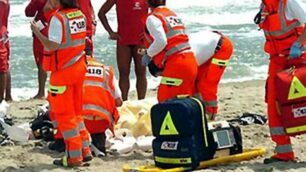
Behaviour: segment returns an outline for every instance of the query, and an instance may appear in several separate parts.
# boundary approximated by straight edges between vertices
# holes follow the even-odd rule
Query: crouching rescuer
[[[89,135],[85,127],[82,116],[82,89],[86,71],[85,55],[84,53],[86,33],[86,23],[84,15],[82,13],[77,7],[75,0],[51,0],[52,5],[60,8],[54,12],[51,18],[48,30],[48,37],[44,36],[39,30],[34,21],[31,24],[31,28],[33,32],[42,43],[44,47],[44,52],[43,69],[46,71],[51,71],[50,81],[48,91],[48,99],[50,106],[50,116],[53,121],[54,128],[58,128],[64,138],[65,146],[65,154],[63,158],[52,162],[56,165],[73,167],[82,165],[82,163],[92,159],[91,152],[89,146]]]
[[[105,130],[109,128],[113,131],[114,124],[118,121],[119,117],[117,107],[122,105],[121,93],[119,88],[116,83],[116,81],[112,67],[104,65],[97,61],[93,57],[87,58],[88,64],[87,71],[84,83],[84,87],[83,108],[83,116],[86,128],[87,128],[91,136],[92,140],[92,145],[97,148],[106,155],[105,146],[105,142],[106,138],[105,134]]]

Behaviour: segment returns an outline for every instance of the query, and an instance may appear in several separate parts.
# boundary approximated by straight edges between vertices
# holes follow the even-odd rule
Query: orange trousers
[[[306,54],[303,55],[303,56],[297,59],[289,60],[287,60],[287,57],[274,56],[270,56],[270,60],[268,72],[268,77],[266,83],[266,93],[267,111],[269,120],[269,124],[270,132],[272,140],[276,143],[276,147],[274,151],[276,153],[272,156],[275,158],[286,160],[292,160],[294,159],[294,155],[290,139],[291,138],[287,135],[286,135],[284,127],[283,127],[279,117],[280,114],[278,114],[276,100],[276,89],[275,78],[277,73],[285,69],[290,67],[294,64],[295,65],[302,64],[300,63],[306,59]]]
[[[83,82],[85,77],[86,69],[85,59],[83,58],[75,64],[65,69],[57,71],[51,73],[50,80],[50,85],[48,91],[48,99],[50,106],[51,119],[53,120],[54,127],[58,129],[61,133],[64,139],[66,148],[65,156],[68,158],[68,163],[79,162],[83,160],[83,158],[91,154],[89,147],[89,135],[86,129],[81,115],[82,111],[82,94]]]
[[[182,53],[174,55],[170,57],[168,57],[168,59],[165,64],[163,73],[162,74],[162,79],[161,84],[160,84],[158,89],[157,98],[159,102],[162,102],[170,98],[173,98],[179,95],[193,95],[194,91],[194,86],[196,78],[197,72],[197,63],[193,53],[192,52],[188,52],[186,53]]]
[[[225,36],[223,36],[223,42],[220,49],[206,62],[203,64],[199,66],[198,71],[196,85],[196,92],[200,93],[202,99],[205,105],[205,107],[206,113],[212,121],[215,117],[218,111],[218,107],[217,96],[218,86],[225,69],[228,63],[233,52],[233,45],[229,38]]]

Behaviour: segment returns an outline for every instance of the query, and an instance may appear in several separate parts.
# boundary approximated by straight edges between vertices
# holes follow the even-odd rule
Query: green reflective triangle
[[[288,100],[296,99],[298,98],[305,97],[306,95],[306,89],[305,87],[301,82],[296,76],[294,76],[291,83],[288,97]]]
[[[160,135],[177,135],[179,134],[173,122],[170,112],[168,111],[165,117],[160,130]]]

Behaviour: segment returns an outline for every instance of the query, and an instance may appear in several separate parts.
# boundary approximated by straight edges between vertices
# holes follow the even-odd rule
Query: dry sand
[[[94,171],[111,172],[121,171],[123,164],[138,165],[153,163],[152,157],[143,155],[136,153],[127,156],[109,157],[101,159],[95,158],[89,167],[83,167],[70,169],[57,167],[52,164],[53,159],[61,157],[63,155],[48,150],[45,142],[37,141],[33,141],[24,145],[8,146],[4,146],[0,147],[0,171],[10,172],[11,171],[29,172],[44,171],[75,171],[80,172],[85,171],[96,172]],[[244,112],[252,112],[261,114],[265,114],[266,108],[264,101],[264,81],[247,81],[249,82],[221,84],[219,91],[220,113],[219,119],[230,119],[236,116],[240,115]],[[247,171],[265,172],[284,171],[306,171],[306,148],[305,136],[300,136],[292,140],[298,163],[277,163],[270,165],[263,165],[262,162],[264,157],[260,157],[254,160],[213,167],[202,171],[214,172],[217,171],[221,172],[230,171],[234,172]],[[248,148],[263,147],[267,148],[268,152],[266,156],[270,156],[273,151],[274,144],[270,139],[267,125],[254,125],[242,126],[243,142],[244,148]],[[38,106],[44,104],[46,101],[38,100],[27,100],[29,101],[14,102],[10,104],[10,113],[16,123],[23,123],[32,120],[36,115],[36,110]],[[148,96],[155,96],[155,91],[150,89]],[[131,95],[132,99],[135,99],[135,95]]]

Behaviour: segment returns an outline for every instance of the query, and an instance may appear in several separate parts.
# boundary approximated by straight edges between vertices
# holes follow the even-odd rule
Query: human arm
[[[40,31],[38,27],[36,26],[36,22],[34,21],[31,22],[31,30],[40,41],[43,45],[46,50],[50,51],[54,51],[58,49],[61,43],[62,37],[62,26],[60,22],[56,17],[52,17],[50,22],[49,29],[48,37],[44,36]]]
[[[147,50],[147,55],[151,57],[153,57],[162,51],[166,47],[167,43],[167,39],[166,34],[162,25],[162,22],[155,16],[151,15],[147,18],[146,22],[146,26],[150,34],[153,38],[153,42],[152,43]]]
[[[35,2],[35,0],[31,0],[29,4],[27,5],[25,9],[25,13],[26,17],[34,17],[38,11],[37,4],[39,2]]]
[[[102,6],[99,11],[98,14],[98,16],[103,26],[108,33],[109,34],[109,38],[112,40],[118,40],[120,39],[120,35],[112,30],[111,26],[109,24],[108,20],[106,16],[106,13],[115,5],[116,1],[117,0],[107,0]]]

